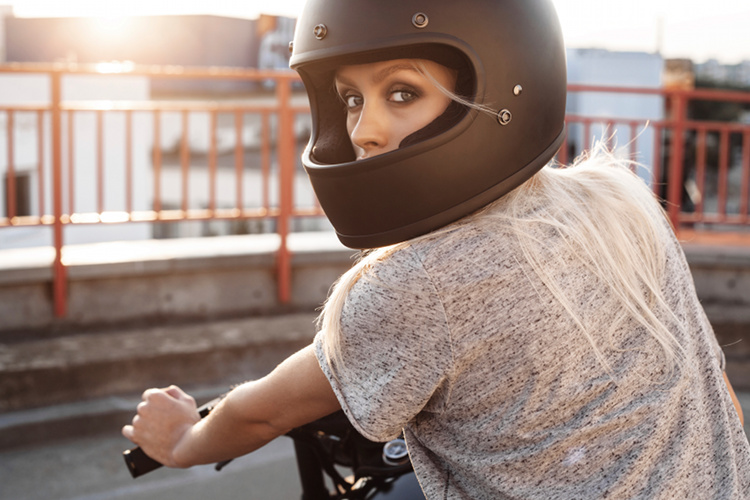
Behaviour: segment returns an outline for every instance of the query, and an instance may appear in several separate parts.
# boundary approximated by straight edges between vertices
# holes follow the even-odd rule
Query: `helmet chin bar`
[[[332,220],[338,238],[347,247],[357,249],[363,249],[380,247],[404,241],[423,235],[452,223],[478,210],[524,183],[549,162],[563,143],[566,135],[564,126],[554,142],[540,155],[524,167],[515,172],[511,177],[507,178],[470,198],[465,199],[458,204],[411,223],[396,226],[381,232],[369,232],[365,234],[361,230],[352,234],[343,233],[337,228],[346,226],[343,222],[338,224]],[[401,189],[398,195],[407,200],[410,194]],[[352,208],[363,208],[352,203]],[[367,186],[358,186],[361,189],[367,190]],[[361,229],[361,225],[357,225],[357,229]],[[357,186],[350,186],[356,190]],[[435,192],[436,198],[440,194]],[[405,220],[405,216],[398,219]]]
[[[551,0],[373,0],[309,0],[297,22],[290,66],[300,73],[310,98],[313,131],[302,160],[321,205],[344,245],[356,248],[372,248],[400,242],[430,232],[473,212],[521,185],[553,157],[563,140],[566,91],[565,55],[560,27]],[[403,140],[397,150],[356,162],[346,128],[346,117],[332,84],[336,68],[345,64],[358,64],[399,58],[426,58],[458,70],[459,78],[456,93],[481,107],[495,110],[495,116],[452,102],[440,117]]]

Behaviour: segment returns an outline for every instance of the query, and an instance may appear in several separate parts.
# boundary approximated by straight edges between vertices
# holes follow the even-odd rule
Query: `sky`
[[[667,58],[684,57],[700,62],[713,58],[730,65],[750,58],[750,0],[554,0],[560,19],[567,47],[592,47],[623,51],[661,52]],[[305,0],[0,0],[0,5],[13,5],[15,15],[22,17],[87,16],[114,18],[135,15],[208,14],[249,18],[256,18],[260,13],[296,17]]]

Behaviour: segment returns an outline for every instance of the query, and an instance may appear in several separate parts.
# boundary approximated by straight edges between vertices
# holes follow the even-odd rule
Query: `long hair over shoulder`
[[[643,328],[660,345],[667,368],[667,376],[684,362],[683,350],[668,325],[680,324],[665,301],[662,290],[665,269],[664,224],[659,224],[661,217],[667,218],[661,206],[647,185],[631,171],[634,163],[616,157],[600,144],[567,167],[546,166],[525,183],[503,197],[461,221],[483,223],[501,220],[517,239],[525,259],[551,293],[569,314],[583,335],[591,344],[604,369],[609,371],[609,365],[592,332],[577,312],[572,297],[568,297],[541,257],[545,244],[532,227],[542,225],[557,232],[565,243],[573,248],[582,265],[595,276],[610,292],[618,309],[620,318],[627,318]],[[339,348],[341,316],[350,290],[371,268],[394,252],[424,238],[436,236],[434,232],[415,239],[366,252],[358,262],[335,283],[319,317],[318,326],[325,336],[324,353],[332,364],[343,364]]]

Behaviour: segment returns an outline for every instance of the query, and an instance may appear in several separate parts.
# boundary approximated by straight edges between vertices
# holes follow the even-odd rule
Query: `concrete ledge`
[[[292,304],[279,305],[275,264],[280,239],[275,234],[101,243],[65,247],[63,256],[68,272],[68,315],[62,319],[54,317],[51,286],[53,253],[51,248],[0,251],[0,335],[30,331],[55,331],[157,321],[221,318],[293,310],[313,310],[323,302],[332,283],[352,265],[357,252],[342,246],[332,232],[291,234],[287,241],[292,254]],[[683,246],[691,268],[699,295],[707,310],[722,310],[719,319],[750,323],[750,246],[708,244],[685,241]]]
[[[144,389],[178,383],[201,403],[227,391],[233,384],[262,377],[288,356],[310,343],[314,335],[314,313],[262,317],[197,324],[155,327],[114,332],[106,331],[0,345],[0,449],[39,444],[64,438],[106,434],[116,435],[120,427],[129,421]]]
[[[694,243],[683,243],[684,251],[692,273],[698,295],[706,311],[709,318],[713,321],[725,323],[741,323],[750,325],[750,246],[715,245]]]
[[[693,243],[683,243],[682,246],[687,258],[690,263],[698,266],[707,265],[719,267],[741,267],[750,268],[750,247],[730,246],[723,246]]]
[[[281,359],[310,343],[315,333],[313,313],[299,314],[173,326],[165,326],[114,332],[98,332],[0,345],[0,413],[142,391],[146,387],[163,386],[179,381],[186,384],[215,384],[219,381],[230,379],[234,382],[259,377],[271,371]]]
[[[51,248],[0,251],[0,335],[15,334],[31,331],[56,331],[158,321],[217,318],[302,309],[313,310],[323,302],[331,285],[339,275],[351,266],[355,252],[342,246],[333,233],[300,233],[289,235],[288,246],[292,253],[292,304],[279,304],[275,263],[280,240],[275,234],[163,240],[117,242],[67,246],[62,257],[68,272],[68,312],[65,318],[54,318],[51,286],[53,253]]]
[[[86,279],[107,277],[158,274],[187,271],[209,267],[232,267],[238,265],[272,265],[281,240],[277,234],[252,235],[133,241],[124,241],[66,246],[63,251],[63,263],[67,266],[69,279]],[[0,285],[25,284],[51,279],[54,251],[50,246],[24,249],[0,250]],[[348,259],[357,252],[340,244],[333,233],[321,233],[296,233],[289,236],[288,243],[294,262],[305,263]]]
[[[332,283],[353,264],[356,252],[341,245],[332,232],[291,234],[288,241],[292,256],[292,303],[282,306],[278,301],[275,261],[279,242],[278,235],[254,235],[188,239],[101,243],[66,247],[64,256],[70,278],[68,285],[68,316],[62,319],[53,316],[51,281],[52,248],[0,251],[0,339],[6,343],[71,334],[140,325],[167,324],[177,322],[218,320],[230,318],[314,310],[322,304]],[[750,360],[750,353],[734,354],[734,346],[743,342],[750,333],[740,335],[734,325],[750,325],[750,246],[709,244],[692,241],[683,244],[701,300],[719,335],[728,330],[733,332],[727,339],[728,358]]]

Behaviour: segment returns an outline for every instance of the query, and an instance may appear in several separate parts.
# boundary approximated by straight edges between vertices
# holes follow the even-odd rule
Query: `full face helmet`
[[[372,248],[400,242],[435,230],[473,212],[525,182],[552,158],[564,140],[564,119],[566,95],[566,61],[560,25],[550,0],[308,0],[296,25],[290,66],[300,74],[309,96],[312,119],[312,135],[301,159],[322,207],[342,243],[352,248]],[[452,104],[440,118],[403,140],[396,150],[357,161],[347,133],[345,109],[333,86],[336,67],[402,58],[430,59],[458,70],[457,94],[471,102],[492,109],[492,116],[473,107]]]

